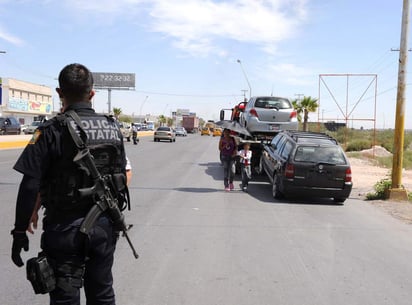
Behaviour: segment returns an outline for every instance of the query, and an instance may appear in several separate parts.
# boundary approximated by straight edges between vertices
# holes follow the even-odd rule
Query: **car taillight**
[[[288,163],[286,166],[285,170],[285,174],[284,174],[286,178],[293,178],[294,176],[294,165]]]
[[[290,119],[297,118],[297,111],[292,111],[290,114]]]
[[[352,176],[351,169],[350,167],[346,169],[345,174],[345,182],[351,182],[352,180]]]
[[[253,116],[258,118],[258,115],[255,109],[253,107],[249,112],[251,116]]]

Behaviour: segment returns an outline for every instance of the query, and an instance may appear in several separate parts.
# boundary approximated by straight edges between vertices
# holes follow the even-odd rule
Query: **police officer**
[[[17,198],[15,224],[13,231],[12,260],[19,268],[24,264],[20,255],[22,249],[28,252],[29,242],[26,234],[34,208],[38,192],[40,192],[41,202],[45,208],[41,241],[41,248],[52,265],[56,279],[56,288],[50,292],[50,304],[80,304],[80,288],[84,286],[87,304],[116,304],[113,286],[112,268],[116,243],[118,235],[107,213],[102,214],[88,235],[81,233],[79,227],[88,211],[95,203],[92,196],[80,197],[78,189],[92,186],[86,171],[72,160],[78,151],[69,130],[68,123],[80,131],[75,122],[62,113],[42,124],[38,129],[13,168],[23,174]],[[94,95],[92,73],[85,66],[76,63],[65,66],[59,74],[59,86],[56,90],[63,104],[64,114],[73,111],[80,117],[84,132],[87,136],[85,142],[92,152],[98,168],[102,175],[125,175],[126,159],[122,134],[115,120],[109,117],[95,113],[90,101]]]

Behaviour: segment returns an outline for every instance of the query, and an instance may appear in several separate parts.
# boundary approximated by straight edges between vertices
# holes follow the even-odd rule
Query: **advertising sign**
[[[92,73],[94,80],[94,87],[97,88],[135,88],[135,73],[112,73],[94,72]]]
[[[41,102],[29,100],[18,98],[10,97],[12,98],[9,98],[8,106],[8,110],[11,111],[26,112],[42,114],[51,114],[52,110],[52,106],[51,102]]]

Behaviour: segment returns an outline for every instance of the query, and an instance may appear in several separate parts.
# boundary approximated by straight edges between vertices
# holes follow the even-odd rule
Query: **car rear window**
[[[254,107],[258,108],[273,109],[287,109],[292,108],[291,104],[288,99],[271,97],[266,97],[264,98],[258,98],[255,102],[255,103]]]
[[[168,127],[160,127],[156,130],[161,131],[170,131],[170,128]]]
[[[299,146],[296,151],[294,161],[300,162],[329,163],[340,165],[346,164],[346,160],[342,151],[339,146],[327,146],[329,147],[321,146]]]

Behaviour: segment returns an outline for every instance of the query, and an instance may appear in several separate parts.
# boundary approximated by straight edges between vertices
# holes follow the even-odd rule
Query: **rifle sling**
[[[68,128],[71,135],[76,146],[79,150],[83,150],[87,148],[84,141],[74,129],[70,123],[68,123]],[[87,138],[87,134],[86,133],[82,127],[82,124],[80,118],[75,111],[71,110],[68,111],[64,113],[75,121],[78,128],[80,132],[85,139]]]

